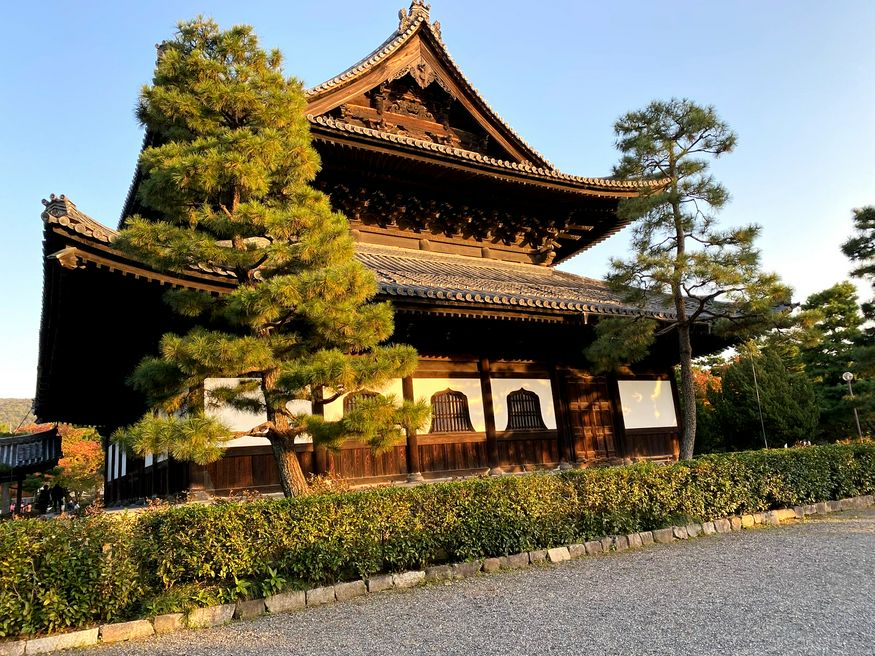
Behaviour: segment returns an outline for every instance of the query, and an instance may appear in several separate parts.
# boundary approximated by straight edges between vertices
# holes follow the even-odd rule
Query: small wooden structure
[[[593,338],[593,325],[607,315],[671,320],[673,308],[658,298],[643,308],[629,305],[604,283],[553,268],[624,227],[616,212],[619,201],[639,193],[644,183],[563,174],[521,139],[480,96],[449,55],[425,3],[414,0],[392,36],[357,65],[308,91],[308,120],[323,165],[316,184],[349,219],[360,260],[377,275],[380,298],[391,300],[397,313],[394,341],[414,345],[422,356],[416,374],[380,390],[407,399],[430,398],[435,413],[430,429],[381,455],[352,440],[333,453],[302,441],[297,451],[305,473],[331,473],[361,482],[552,467],[564,462],[581,466],[639,458],[672,459],[678,455],[677,391],[672,374],[678,351],[673,336],[660,337],[648,358],[620,374],[593,375],[582,351]],[[113,428],[137,419],[145,405],[124,382],[143,355],[153,353],[163,332],[184,332],[191,326],[160,301],[166,287],[187,287],[222,295],[235,283],[220,272],[197,269],[176,276],[155,271],[113,249],[114,231],[83,214],[68,198],[55,196],[45,202],[45,280],[36,411],[39,417]],[[260,437],[237,439],[221,461],[202,467],[161,457],[133,458],[112,444],[107,451],[107,500],[203,490],[217,495],[240,489],[279,490],[271,448]],[[138,171],[121,216],[150,213],[137,201]],[[692,336],[700,353],[719,345],[704,327]],[[351,401],[341,399],[313,410],[336,418]],[[227,415],[245,429],[259,421]],[[77,387],[62,384],[75,374]]]
[[[0,502],[0,514],[6,514],[9,508],[9,489],[12,482],[17,482],[16,513],[20,513],[22,498],[22,483],[27,475],[47,471],[57,466],[59,459],[63,456],[61,448],[61,437],[56,425],[41,432],[4,437],[0,437],[0,482],[3,492]]]

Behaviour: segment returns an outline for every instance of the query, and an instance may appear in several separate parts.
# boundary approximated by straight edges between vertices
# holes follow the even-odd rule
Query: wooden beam
[[[504,473],[500,466],[496,432],[492,390],[490,376],[490,364],[488,358],[480,357],[479,366],[480,380],[484,411],[487,453],[490,468],[489,475],[500,475]]]
[[[416,429],[407,436],[406,452],[407,468],[407,477],[408,481],[419,481],[423,480],[421,469],[419,447],[419,440]],[[404,401],[414,402],[413,379],[409,376],[402,379],[402,392]]]

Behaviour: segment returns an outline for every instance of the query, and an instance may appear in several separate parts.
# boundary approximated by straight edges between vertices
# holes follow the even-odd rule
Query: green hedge
[[[678,523],[875,493],[875,444],[852,444],[707,456],[669,466],[645,464],[534,475],[471,479],[450,483],[313,496],[301,499],[197,504],[141,512],[52,521],[27,520],[0,522],[0,637],[37,633],[147,615],[274,591],[286,584],[301,587],[448,562],[506,554],[582,541],[593,537],[653,529]]]

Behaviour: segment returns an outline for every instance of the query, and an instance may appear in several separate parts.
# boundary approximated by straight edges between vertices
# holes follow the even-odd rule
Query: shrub
[[[197,607],[280,590],[426,566],[556,546],[599,536],[658,528],[695,519],[701,520],[875,492],[875,444],[855,444],[711,455],[669,466],[648,464],[468,480],[415,487],[319,494],[299,499],[228,501],[151,509],[135,515],[107,515],[50,521],[19,520],[0,523],[0,636],[38,633]]]

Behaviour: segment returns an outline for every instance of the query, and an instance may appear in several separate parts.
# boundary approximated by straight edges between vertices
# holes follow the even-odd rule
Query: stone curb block
[[[704,535],[712,535],[716,533],[716,529],[715,525],[713,521],[709,521],[702,524],[703,532]]]
[[[98,640],[99,628],[94,628],[85,630],[41,638],[33,639],[26,641],[25,654],[34,654],[49,653],[66,649],[78,648],[92,646],[97,644]]]
[[[292,591],[274,595],[267,597],[264,601],[266,609],[269,613],[277,613],[303,609],[306,607],[306,593],[303,591]]]
[[[468,578],[474,576],[480,572],[482,568],[482,560],[476,560],[463,563],[452,564],[452,570],[453,578],[458,579]]]
[[[794,506],[793,509],[794,514],[796,519],[803,519],[805,516],[805,511],[803,506]]]
[[[692,523],[685,526],[689,538],[693,538],[697,537],[702,534],[703,530],[702,525],[698,523]]]
[[[532,564],[543,562],[546,562],[547,556],[547,550],[534,550],[529,552],[528,551],[529,558],[529,562]]]
[[[641,537],[638,533],[627,534],[626,538],[629,544],[629,548],[639,548],[643,546],[643,543]]]
[[[24,656],[27,640],[19,640],[21,641],[5,642],[0,643],[0,656]]]
[[[503,557],[502,562],[502,567],[508,569],[514,569],[528,566],[529,562],[529,555],[526,551],[518,554],[513,554]]]
[[[586,555],[586,551],[585,544],[576,543],[568,546],[569,555],[571,559],[577,559]]]
[[[555,547],[547,550],[547,559],[552,563],[556,563],[570,560],[571,556],[568,547]]]
[[[765,513],[761,512],[757,512],[753,514],[755,524],[765,524]]]
[[[156,616],[152,621],[155,634],[162,634],[169,633],[181,630],[185,627],[185,617],[183,613],[169,613]]]
[[[482,570],[487,573],[491,573],[500,570],[501,566],[501,559],[496,557],[488,558],[483,560]]]
[[[686,539],[689,537],[686,528],[678,526],[671,527],[672,532],[672,536],[676,539]]]
[[[619,552],[628,549],[629,545],[627,537],[624,535],[620,536],[613,536],[613,542],[614,550]]]
[[[727,518],[722,518],[714,521],[715,529],[717,533],[723,534],[731,532],[731,524]]]
[[[234,615],[234,619],[251,619],[262,615],[266,612],[264,599],[254,599],[256,600],[238,601],[236,604]]]
[[[594,555],[598,553],[602,553],[603,549],[602,543],[599,541],[588,541],[584,543],[584,545],[587,555]]]
[[[673,541],[673,528],[664,528],[662,529],[657,529],[652,531],[654,542],[661,544],[669,543]]]
[[[189,614],[187,620],[187,626],[190,628],[205,628],[217,626],[228,623],[232,620],[236,608],[236,604],[226,604],[209,607],[194,609]]]
[[[99,628],[99,638],[101,642],[108,643],[118,642],[141,638],[149,637],[155,634],[153,624],[146,619],[119,623],[103,625]]]
[[[417,586],[425,580],[425,572],[421,570],[414,570],[391,575],[394,587],[399,588],[409,588]]]
[[[613,547],[613,541],[611,537],[605,537],[600,540],[602,547],[602,552],[608,552],[612,551]]]
[[[336,598],[335,597],[334,586],[327,586],[308,590],[305,592],[306,600],[307,607],[323,605],[334,602]]]
[[[654,543],[653,535],[651,531],[647,531],[641,532],[639,534],[643,547]]]
[[[772,512],[778,523],[785,521],[797,519],[797,515],[794,509],[783,508],[781,509],[773,510]]]
[[[367,580],[367,586],[368,592],[373,593],[382,591],[393,588],[393,576],[390,574],[384,575],[372,577]]]
[[[741,517],[737,516],[733,516],[729,518],[730,525],[731,531],[740,531],[742,528],[742,522]]]
[[[334,586],[335,597],[337,601],[344,601],[367,594],[367,586],[363,580],[356,580],[356,581],[341,583]]]
[[[754,516],[749,514],[741,515],[741,524],[742,528],[751,528],[755,525],[755,521]]]
[[[449,580],[453,578],[452,565],[437,565],[425,568],[425,580],[431,582]]]
[[[840,510],[840,501],[827,501],[827,512],[835,512]]]

